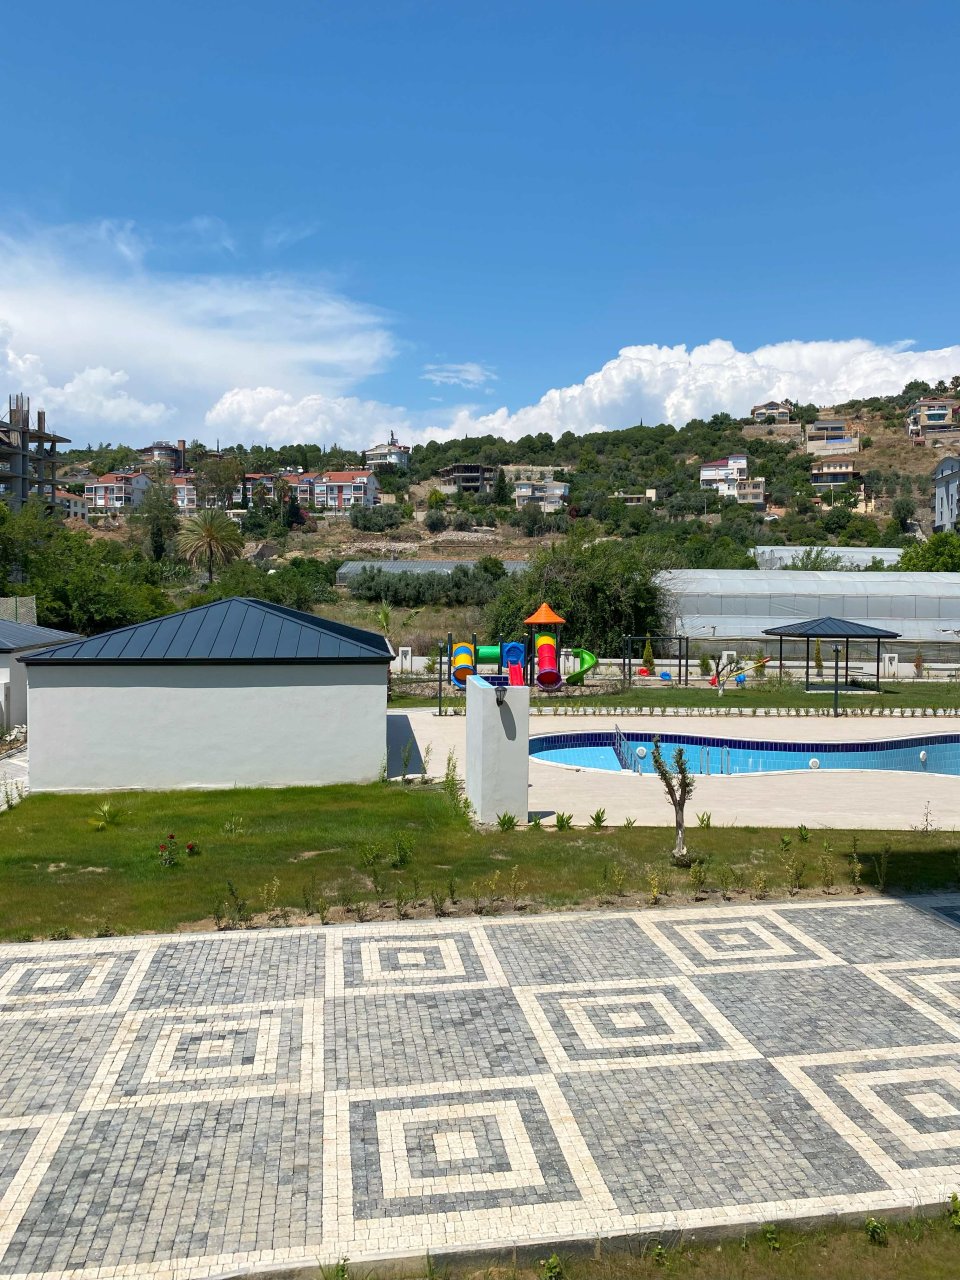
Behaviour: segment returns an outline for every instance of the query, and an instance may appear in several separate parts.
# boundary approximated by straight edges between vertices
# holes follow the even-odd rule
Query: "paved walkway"
[[[0,1275],[23,1277],[192,1277],[241,1270],[452,1250],[849,1212],[858,1216],[943,1201],[960,1177],[960,896],[909,903],[884,900],[573,915],[17,945],[0,948]]]
[[[923,825],[926,804],[934,824],[944,830],[960,830],[960,788],[955,777],[907,772],[802,771],[748,776],[700,777],[688,813],[710,811],[713,825],[763,826],[908,829]],[[650,717],[620,715],[579,717],[532,716],[530,734],[612,731],[615,722],[627,732],[656,732],[779,742],[863,741],[960,732],[957,719],[741,717]],[[573,813],[575,825],[586,825],[595,809],[605,807],[608,825],[620,825],[629,816],[640,826],[673,825],[673,814],[658,782],[651,776],[566,767],[530,760],[530,811],[547,815],[548,825],[557,810]],[[402,743],[413,737],[421,753],[430,747],[430,772],[441,777],[448,751],[453,749],[463,776],[465,717],[437,716],[431,710],[419,709],[389,714],[391,773],[400,774],[399,753]]]

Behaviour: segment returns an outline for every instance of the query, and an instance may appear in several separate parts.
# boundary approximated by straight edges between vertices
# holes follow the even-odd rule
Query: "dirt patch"
[[[325,849],[319,850],[304,851],[290,858],[289,861],[296,863],[329,853],[336,853],[340,851],[336,849]]]

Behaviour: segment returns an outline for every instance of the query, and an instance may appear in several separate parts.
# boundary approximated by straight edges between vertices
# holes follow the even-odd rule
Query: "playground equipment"
[[[539,687],[545,690],[555,689],[562,681],[558,666],[556,640],[553,635],[546,633],[535,634],[534,641],[537,667],[536,680]]]
[[[530,629],[530,645],[521,640],[503,641],[493,644],[478,644],[475,634],[471,641],[455,642],[451,634],[440,652],[440,686],[442,690],[444,659],[447,665],[447,679],[458,689],[464,689],[470,676],[477,674],[481,666],[497,665],[497,675],[488,677],[490,683],[520,686],[536,682],[542,690],[553,692],[564,683],[559,668],[559,646],[557,630],[565,622],[545,602],[525,623]],[[582,684],[586,675],[597,666],[598,658],[585,649],[577,648],[571,651],[579,663],[579,668],[567,677],[566,682],[572,685]],[[554,628],[553,632],[543,630],[544,626]]]
[[[586,676],[593,668],[597,666],[598,660],[594,654],[582,648],[575,648],[570,651],[575,659],[579,661],[580,665],[577,670],[566,677],[566,684],[571,685],[582,685]]]
[[[723,688],[732,677],[736,685],[742,687],[746,684],[748,674],[758,675],[771,660],[769,656],[735,664],[731,664],[725,669],[721,666],[719,672],[711,676],[708,682],[710,686]]]
[[[460,688],[464,688],[468,678],[476,673],[476,651],[474,645],[464,642],[460,642],[453,646],[451,661],[451,680]]]

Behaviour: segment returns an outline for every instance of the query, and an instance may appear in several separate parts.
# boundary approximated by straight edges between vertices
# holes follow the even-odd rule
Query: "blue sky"
[[[955,3],[653,4],[640,0],[463,3],[423,1],[132,4],[48,2],[4,11],[8,66],[20,66],[20,94],[4,96],[4,194],[0,199],[0,368],[11,391],[23,385],[78,435],[137,440],[157,434],[353,441],[391,425],[413,438],[459,431],[585,430],[731,408],[777,393],[816,399],[899,387],[909,377],[960,372],[956,348],[958,120],[949,87],[960,44]]]

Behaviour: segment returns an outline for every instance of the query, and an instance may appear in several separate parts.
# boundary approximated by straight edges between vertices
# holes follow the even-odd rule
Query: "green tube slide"
[[[587,673],[597,666],[598,658],[586,649],[575,648],[570,651],[581,663],[578,670],[566,677],[566,684],[571,685],[582,684]]]
[[[477,645],[477,659],[479,663],[486,664],[498,664],[500,656],[500,647],[498,643],[491,645]]]

